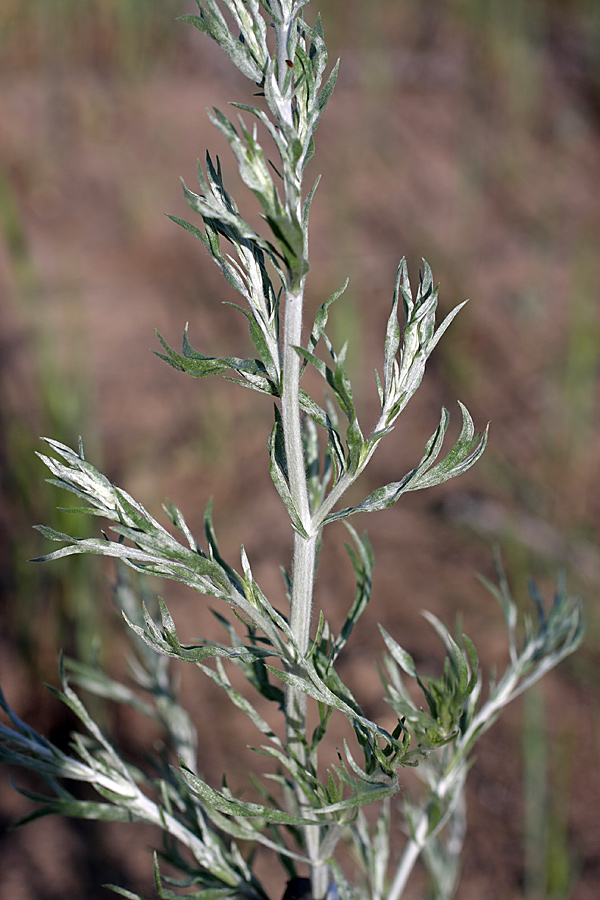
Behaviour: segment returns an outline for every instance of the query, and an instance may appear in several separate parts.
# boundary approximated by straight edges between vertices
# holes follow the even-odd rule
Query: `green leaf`
[[[343,684],[333,668],[328,669],[326,678],[322,678],[309,660],[302,664],[296,662],[295,671],[280,669],[267,665],[266,668],[291,687],[325,705],[330,706],[344,713],[352,725],[357,735],[362,740],[363,750],[377,759],[377,763],[387,772],[391,767],[386,758],[378,748],[378,742],[382,739],[394,754],[394,764],[401,759],[405,752],[404,746],[384,729],[364,716],[360,710],[347,686]]]
[[[379,625],[380,632],[382,633],[386,646],[392,657],[405,673],[414,678],[417,675],[413,657],[397,643],[381,625]]]
[[[139,504],[125,492],[114,486],[92,466],[63,445],[48,441],[70,464],[64,465],[56,460],[40,456],[58,478],[60,485],[68,490],[75,489],[81,497],[87,498],[107,518],[118,523],[112,529],[122,536],[118,542],[91,538],[81,540],[40,525],[40,532],[52,540],[64,542],[69,545],[39,558],[35,561],[55,559],[74,554],[89,553],[113,557],[138,570],[184,582],[198,591],[240,604],[243,600],[236,593],[236,582],[230,580],[226,571],[197,548],[193,550],[182,545]],[[136,546],[126,546],[122,538],[129,538]]]
[[[38,819],[51,815],[59,815],[67,817],[99,821],[130,823],[147,821],[144,817],[133,813],[124,806],[118,806],[112,803],[103,803],[95,801],[84,801],[73,799],[69,801],[51,797],[41,797],[22,790],[19,792],[38,802],[46,801],[44,805],[39,806],[36,810],[21,819],[15,824],[19,828]]]
[[[146,900],[146,898],[118,886],[106,883],[103,887],[112,891],[117,894],[126,898],[129,900]]]
[[[371,594],[374,559],[372,548],[366,533],[360,538],[356,531],[346,522],[345,524],[352,537],[356,550],[349,544],[345,545],[354,569],[357,584],[354,602],[346,618],[339,635],[333,643],[329,657],[329,665],[333,664],[348,640],[359,618],[368,604]]]
[[[220,792],[212,788],[200,778],[185,768],[181,768],[180,776],[190,791],[201,800],[203,804],[210,808],[229,816],[245,818],[257,818],[267,823],[302,826],[309,824],[319,824],[319,820],[312,818],[307,818],[291,815],[284,811],[259,804],[241,801],[228,794]],[[314,809],[313,813],[319,811]]]
[[[180,643],[172,617],[163,601],[159,597],[162,623],[162,628],[158,627],[144,605],[145,628],[137,625],[130,621],[124,612],[123,615],[130,628],[149,646],[156,652],[182,661],[198,663],[210,658],[219,657],[231,659],[240,659],[244,662],[251,663],[259,659],[265,658],[276,655],[274,650],[265,648],[240,646],[236,647],[229,647],[210,641],[203,642],[199,645],[186,645]]]
[[[174,368],[195,377],[203,377],[215,374],[222,374],[229,370],[233,370],[249,383],[251,387],[263,393],[278,396],[278,387],[272,382],[265,364],[260,359],[224,358],[206,356],[193,349],[190,345],[187,338],[188,326],[186,325],[183,341],[183,350],[181,355],[172,349],[157,331],[157,335],[166,352],[165,354],[156,353],[157,356],[165,361]],[[241,311],[251,319],[251,333],[256,344],[259,344],[262,353],[269,358],[270,368],[273,369],[268,349],[265,343],[259,339],[260,331],[256,326],[252,315],[246,311]]]
[[[236,571],[230,566],[226,562],[220,554],[217,542],[213,521],[213,505],[211,499],[206,508],[204,516],[204,529],[207,542],[209,558],[217,563],[227,574],[229,580],[239,593],[243,593],[243,586],[242,581]]]
[[[190,207],[200,214],[208,225],[216,229],[219,233],[235,244],[242,244],[245,240],[250,245],[261,249],[268,253],[270,260],[275,262],[276,249],[271,243],[260,237],[250,225],[242,219],[238,213],[231,211],[223,201],[219,201],[214,198],[207,198],[192,191],[182,182],[184,196]]]
[[[247,365],[243,369],[235,368],[247,381],[252,382],[251,386],[257,385],[256,389],[280,397],[280,380],[279,361],[271,351],[271,346],[276,349],[278,341],[278,324],[275,316],[274,328],[265,323],[260,311],[254,307],[250,310],[246,310],[234,304],[229,303],[225,305],[232,306],[240,311],[248,320],[250,336],[260,356],[260,360],[245,360],[244,363],[255,363],[258,368],[254,370]],[[267,381],[267,387],[262,387],[261,381],[265,381],[265,376]]]
[[[463,423],[460,435],[453,448],[441,462],[431,469],[431,463],[437,456],[439,452],[437,441],[432,446],[425,466],[425,456],[418,468],[414,479],[410,485],[409,490],[416,490],[440,484],[467,471],[481,456],[487,443],[488,427],[482,436],[476,435],[472,419],[466,407],[459,401],[459,405],[463,416]],[[442,440],[447,426],[447,419],[443,426]],[[438,445],[441,449],[441,440]]]
[[[338,58],[328,78],[319,95],[319,118],[326,107],[333,93],[338,78],[340,61]]]
[[[374,491],[358,505],[329,514],[325,519],[325,523],[343,519],[360,512],[372,512],[387,508],[395,504],[403,493],[426,488],[442,483],[465,472],[477,461],[484,451],[487,440],[487,428],[482,438],[474,433],[472,419],[464,406],[459,403],[463,416],[463,428],[455,445],[442,462],[435,466],[432,465],[440,452],[448,424],[449,417],[447,411],[443,409],[439,426],[427,443],[423,457],[417,467],[406,474],[400,481],[391,483]]]
[[[392,395],[396,387],[395,381],[398,377],[398,365],[396,358],[400,343],[400,327],[398,319],[398,309],[401,281],[406,271],[406,263],[404,257],[400,263],[397,273],[396,283],[390,315],[387,323],[384,354],[384,374],[382,407],[388,397]]]
[[[295,507],[292,497],[287,477],[287,465],[283,453],[283,438],[278,410],[276,413],[276,421],[271,433],[268,445],[270,457],[270,472],[272,480],[290,516],[294,529],[304,537],[308,537],[299,515]]]
[[[444,644],[458,680],[458,692],[463,693],[466,691],[470,681],[470,676],[469,667],[466,659],[456,642],[452,637],[449,631],[437,617],[425,610],[422,614],[437,632]]]
[[[232,704],[247,715],[259,732],[265,735],[278,746],[282,746],[281,742],[269,724],[257,711],[248,699],[233,687],[227,677],[223,667],[217,659],[217,665],[218,671],[216,672],[206,666],[201,665],[200,667],[205,674],[216,684],[225,691]],[[243,658],[238,655],[238,658]],[[249,661],[242,659],[245,662]]]
[[[223,900],[223,898],[236,898],[240,896],[239,886],[232,888],[231,886],[213,887],[208,887],[192,893],[181,894],[177,894],[169,890],[164,887],[160,873],[157,854],[155,852],[154,857],[154,878],[157,891],[161,900],[200,900]],[[209,875],[208,877],[204,878],[200,876],[201,880],[209,883],[217,880]]]
[[[313,186],[307,196],[303,205],[302,226],[305,233],[308,233],[309,219],[309,215],[313,200],[320,181],[320,176],[318,176]]]
[[[308,270],[308,263],[305,257],[303,228],[291,211],[283,206],[262,149],[256,138],[256,132],[249,132],[240,116],[241,137],[230,121],[219,110],[215,109],[209,119],[222,133],[230,145],[237,160],[240,175],[245,184],[255,195],[261,204],[264,218],[270,227],[293,279],[300,279]]]
[[[343,295],[347,288],[349,283],[349,278],[347,278],[343,286],[331,295],[319,308],[316,315],[308,344],[308,352],[312,354],[320,339],[325,336],[325,329],[327,324],[330,306]]]
[[[511,661],[515,662],[518,654],[516,630],[518,614],[516,604],[512,597],[508,582],[501,560],[498,550],[495,551],[494,559],[496,575],[498,582],[497,586],[480,574],[479,579],[486,588],[497,600],[502,610],[507,624],[509,635],[509,646],[511,657]]]
[[[256,83],[261,83],[263,76],[263,68],[266,62],[256,58],[252,50],[252,43],[248,44],[247,40],[241,41],[232,35],[226,21],[214,0],[207,0],[206,7],[201,0],[197,0],[200,11],[200,15],[186,15],[179,17],[180,21],[190,24],[213,39],[227,54],[239,70],[247,77]]]
[[[156,718],[156,710],[152,705],[142,700],[133,689],[117,681],[109,676],[99,668],[73,659],[65,659],[65,669],[71,677],[71,681],[90,693],[110,700],[117,703],[125,704],[149,717]]]

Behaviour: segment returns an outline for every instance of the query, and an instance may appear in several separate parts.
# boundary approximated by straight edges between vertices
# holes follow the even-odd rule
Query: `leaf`
[[[254,193],[261,205],[264,218],[268,223],[280,249],[280,254],[285,261],[293,281],[301,278],[308,270],[308,263],[305,257],[305,244],[303,228],[288,205],[283,206],[262,149],[257,140],[255,131],[251,132],[245,127],[243,120],[239,118],[242,138],[230,121],[219,110],[215,109],[209,116],[210,120],[224,135],[236,157],[241,178],[249,189]]]
[[[302,226],[305,233],[308,233],[309,219],[309,215],[313,199],[319,184],[321,176],[318,176],[313,186],[307,196],[303,205]]]
[[[103,884],[103,887],[112,891],[117,894],[126,898],[129,900],[146,900],[142,896],[134,893],[121,887],[111,884]]]
[[[498,586],[495,585],[485,577],[480,574],[479,579],[486,588],[497,600],[501,608],[508,627],[509,637],[509,647],[512,661],[515,662],[518,654],[516,631],[517,619],[518,617],[516,604],[512,597],[507,579],[497,548],[494,554],[494,561]]]
[[[240,896],[238,885],[234,889],[230,886],[214,887],[208,887],[192,893],[181,894],[177,894],[165,888],[162,881],[159,868],[157,855],[155,852],[154,857],[154,878],[156,887],[161,900],[191,900],[223,900],[223,898],[236,898]],[[213,877],[203,878],[200,876],[201,880],[209,883],[217,880]]]
[[[207,225],[215,229],[234,244],[242,244],[245,240],[250,245],[265,251],[274,263],[277,252],[275,247],[268,241],[260,237],[250,225],[242,219],[239,214],[230,210],[223,202],[197,194],[191,190],[182,182],[184,196],[189,206],[201,215]]]
[[[218,672],[215,672],[207,666],[200,666],[203,672],[216,684],[225,691],[228,697],[233,704],[248,716],[258,731],[265,735],[278,746],[282,746],[281,742],[268,723],[257,711],[247,698],[233,687],[227,678],[223,667],[217,660]],[[242,659],[239,655],[238,658]],[[243,659],[244,662],[248,661]]]
[[[355,530],[346,522],[345,524],[352,537],[356,550],[349,544],[345,545],[353,565],[357,583],[355,599],[343,625],[339,635],[334,642],[329,657],[329,665],[333,664],[348,640],[359,618],[369,602],[371,593],[374,562],[373,552],[368,537],[366,533],[360,538]]]
[[[482,437],[474,434],[472,419],[464,406],[459,403],[463,416],[463,428],[455,445],[442,462],[435,466],[432,465],[440,452],[448,424],[449,417],[447,411],[443,409],[439,426],[427,443],[423,457],[417,467],[406,474],[400,481],[391,483],[374,491],[358,505],[329,514],[325,519],[325,523],[343,519],[360,512],[372,512],[387,508],[395,504],[403,493],[426,488],[442,483],[467,471],[481,456],[487,443],[487,428]]]
[[[191,24],[200,31],[210,36],[227,54],[239,70],[247,77],[256,83],[260,83],[263,77],[263,71],[259,60],[257,60],[247,43],[237,40],[231,33],[225,19],[220,12],[214,0],[209,0],[206,8],[204,4],[197,0],[200,11],[200,15],[186,15],[179,17],[179,21]]]
[[[390,315],[387,323],[384,356],[384,370],[383,395],[382,406],[387,397],[391,396],[395,389],[394,376],[398,374],[398,368],[396,357],[400,344],[400,327],[398,319],[398,307],[401,281],[406,271],[406,263],[403,257],[398,268],[396,283]]]
[[[416,490],[440,484],[467,471],[481,456],[487,443],[488,426],[482,436],[476,435],[472,419],[466,407],[459,400],[459,404],[463,418],[463,424],[458,440],[452,449],[442,461],[431,469],[429,464],[425,468],[422,462],[417,470],[415,478],[410,485],[409,490]]]
[[[225,358],[206,356],[193,349],[189,344],[187,336],[188,326],[186,325],[183,341],[183,351],[181,355],[170,347],[157,331],[157,335],[166,352],[155,354],[174,368],[195,377],[205,377],[209,375],[222,374],[231,369],[235,371],[243,378],[250,383],[253,388],[267,394],[278,396],[278,388],[272,381],[266,366],[262,360],[237,358],[233,357]],[[251,332],[255,341],[260,347],[263,354],[268,357],[272,370],[272,364],[266,344],[259,340],[260,330],[256,328],[252,314],[242,310],[251,319]]]
[[[204,527],[209,553],[209,557],[215,561],[227,574],[230,581],[236,588],[239,593],[243,593],[243,586],[242,581],[237,573],[232,567],[228,565],[219,552],[216,536],[213,523],[213,505],[211,499],[206,508],[204,516]]]
[[[462,693],[466,692],[470,679],[470,674],[467,661],[458,645],[451,635],[449,631],[437,617],[425,610],[422,614],[437,632],[444,644],[458,679],[458,690]]]
[[[260,356],[260,360],[244,360],[245,363],[255,363],[257,370],[248,365],[241,369],[235,368],[246,380],[256,383],[257,388],[276,396],[280,397],[280,366],[277,353],[278,337],[278,329],[277,316],[273,324],[265,323],[261,310],[253,306],[250,310],[246,310],[234,304],[227,304],[232,306],[240,311],[248,320],[250,336]],[[262,388],[261,381],[265,381],[265,376],[268,376],[268,388]],[[250,303],[252,298],[248,295]]]
[[[347,278],[343,286],[331,295],[319,308],[316,314],[308,345],[309,354],[313,352],[319,341],[325,334],[325,329],[327,324],[329,312],[329,308],[347,289],[349,282],[349,278]]]
[[[212,596],[218,596],[244,608],[247,601],[237,593],[237,577],[230,580],[227,569],[223,569],[214,559],[210,559],[198,547],[194,550],[181,544],[138,503],[125,492],[113,485],[91,465],[61,444],[54,448],[69,462],[68,466],[46,457],[42,457],[53,473],[59,476],[60,487],[75,488],[81,496],[88,499],[106,518],[117,523],[112,529],[121,536],[119,542],[90,538],[81,540],[40,525],[40,532],[52,540],[64,542],[69,545],[37,559],[37,561],[55,559],[74,554],[89,553],[113,557],[138,570],[184,582],[194,589]],[[129,538],[136,546],[130,547],[125,544],[123,538]],[[189,544],[190,533],[183,528]],[[57,442],[48,441],[52,447]]]
[[[36,810],[16,822],[14,827],[21,827],[38,819],[51,815],[59,815],[67,817],[98,821],[129,823],[147,821],[144,817],[133,813],[124,806],[118,806],[112,803],[105,803],[73,799],[69,801],[51,797],[41,797],[21,790],[20,792],[37,802],[46,801],[44,805],[39,806]]]
[[[333,93],[338,78],[340,61],[338,58],[328,78],[326,83],[320,93],[319,98],[319,118],[326,107]]]
[[[293,671],[266,665],[267,669],[291,687],[325,705],[330,706],[344,713],[352,725],[357,735],[362,741],[363,750],[377,759],[377,763],[388,773],[392,765],[399,764],[405,752],[404,746],[383,728],[363,715],[348,688],[344,685],[334,669],[329,669],[326,679],[321,677],[309,660],[302,664],[296,663]],[[377,744],[382,739],[393,754],[393,763],[390,763],[379,749]]]
[[[265,648],[240,646],[236,647],[229,647],[210,641],[203,642],[199,645],[182,645],[178,638],[174,622],[164,602],[159,598],[162,622],[162,630],[157,626],[144,606],[145,629],[135,624],[123,613],[125,620],[131,629],[149,646],[156,652],[182,661],[198,663],[210,658],[220,657],[234,660],[238,658],[245,662],[250,663],[260,659],[276,655],[274,650]]]
[[[99,668],[73,659],[65,659],[65,667],[73,683],[97,696],[103,697],[117,703],[125,704],[150,717],[156,717],[156,710],[152,705],[143,701],[133,689],[117,681],[109,676]]]
[[[304,537],[308,536],[293,501],[287,477],[287,465],[283,455],[283,439],[278,411],[276,411],[276,421],[270,436],[268,446],[270,457],[270,472],[272,480],[290,516],[294,529]]]
[[[401,647],[381,625],[379,625],[380,632],[382,633],[386,646],[392,657],[405,673],[414,678],[417,676],[414,660],[411,655]]]
[[[390,783],[375,782],[371,783],[361,782],[361,789],[345,800],[313,807],[302,816],[294,816],[282,810],[256,803],[244,802],[231,796],[230,794],[217,791],[209,786],[202,780],[184,768],[181,771],[181,776],[188,788],[208,807],[230,816],[245,818],[257,818],[265,822],[302,827],[319,824],[318,816],[329,816],[355,809],[362,805],[376,801],[392,795],[398,791],[397,780],[393,779]]]
[[[265,822],[288,825],[293,825],[301,827],[310,824],[320,824],[318,819],[293,816],[281,810],[254,803],[244,802],[212,788],[205,782],[186,768],[181,768],[180,773],[182,779],[190,791],[195,795],[208,807],[229,816],[245,818],[258,818]],[[313,814],[319,811],[313,809]]]

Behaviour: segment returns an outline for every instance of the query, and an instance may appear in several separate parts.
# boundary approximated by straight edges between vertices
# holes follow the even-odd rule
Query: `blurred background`
[[[374,367],[381,367],[385,326],[399,257],[406,254],[414,281],[424,256],[441,284],[441,311],[472,297],[435,352],[422,387],[364,478],[361,493],[400,476],[417,461],[444,404],[458,421],[457,397],[467,405],[480,429],[491,418],[490,445],[482,461],[464,477],[357,524],[369,530],[377,561],[373,604],[346,655],[343,672],[371,717],[387,717],[373,660],[381,651],[379,620],[427,671],[435,671],[442,650],[418,610],[427,608],[451,624],[460,611],[463,628],[476,641],[486,670],[505,661],[501,614],[476,578],[478,572],[493,578],[492,549],[499,545],[516,596],[525,609],[529,574],[535,575],[549,602],[558,572],[565,570],[569,589],[586,601],[587,637],[583,648],[497,724],[482,744],[471,776],[468,835],[460,900],[593,900],[600,884],[600,623],[597,598],[600,581],[600,304],[600,3],[585,0],[320,0],[330,58],[343,58],[338,85],[319,129],[308,180],[324,175],[313,208],[309,306],[314,309],[350,276],[350,286],[331,322],[335,342],[349,341],[363,428],[374,422]],[[190,0],[3,0],[0,18],[0,682],[17,713],[61,745],[73,724],[41,684],[57,682],[58,649],[89,659],[96,651],[118,669],[124,650],[110,602],[111,570],[79,557],[40,566],[25,562],[49,549],[32,525],[40,522],[84,536],[97,526],[55,510],[65,499],[44,482],[40,434],[74,445],[82,434],[88,458],[157,515],[166,496],[181,506],[198,534],[208,497],[214,497],[216,531],[234,566],[243,540],[260,584],[278,600],[283,592],[277,566],[289,562],[289,539],[264,453],[272,414],[268,400],[223,381],[195,381],[171,370],[154,356],[156,327],[173,347],[189,319],[191,343],[203,352],[244,356],[249,345],[244,318],[220,302],[236,299],[198,243],[163,215],[187,216],[177,177],[194,186],[196,157],[218,152],[235,198],[240,184],[223,142],[204,115],[206,106],[251,101],[251,88],[210,41],[174,19],[195,9]],[[12,790],[5,770],[0,777],[0,900],[95,900],[112,895],[100,886],[110,881],[151,894],[149,847],[157,839],[150,829],[44,819],[14,833],[8,826],[32,807]],[[256,762],[239,747],[256,739],[218,695],[183,672],[183,691],[202,733],[201,768],[216,783],[227,770],[230,787],[245,789],[244,769]],[[316,599],[334,623],[340,621],[354,591],[341,528],[334,525],[325,543]],[[214,629],[206,600],[158,583],[149,587],[169,600],[184,640]],[[111,708],[97,711],[110,731],[135,760],[154,735]]]

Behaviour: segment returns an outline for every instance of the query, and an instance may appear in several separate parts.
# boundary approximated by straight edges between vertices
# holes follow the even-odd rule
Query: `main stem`
[[[299,398],[299,384],[301,369],[300,357],[294,348],[301,344],[302,332],[303,286],[299,286],[297,290],[286,294],[283,351],[282,419],[290,492],[300,520],[308,531],[310,510],[305,466]],[[309,646],[313,589],[318,533],[305,536],[296,531],[294,538],[290,619],[290,627],[300,655],[305,657]],[[306,731],[306,695],[290,685],[286,697],[286,725],[288,745],[303,767],[307,764]],[[328,875],[327,866],[319,864],[320,830],[318,826],[305,826],[306,851],[311,861],[312,892],[314,900],[323,900],[328,890]],[[297,796],[300,809],[306,808],[306,800],[299,790]]]
[[[306,535],[295,532],[291,584],[290,626],[300,657],[306,657],[309,645],[317,541],[320,529],[311,529],[311,513],[306,472],[299,394],[300,388],[301,360],[295,348],[302,345],[304,275],[287,286],[285,294],[285,305],[282,356],[281,414],[290,494],[297,513]],[[306,694],[289,685],[286,695],[286,736],[289,748],[303,768],[308,764],[306,737]],[[324,900],[328,890],[328,866],[320,863],[320,827],[307,825],[304,829],[306,852],[311,862],[311,888],[313,900]],[[280,2],[279,6],[282,17],[276,26],[279,88],[283,93],[286,74],[290,34],[294,19],[290,5]],[[286,206],[293,209],[297,221],[302,221],[301,196],[301,176],[296,171],[293,186],[286,184]],[[294,121],[291,97],[288,102],[283,103],[278,111],[278,118],[289,126]],[[306,799],[301,790],[297,788],[297,802],[301,812],[307,808]],[[308,237],[305,229],[303,250],[306,255]]]

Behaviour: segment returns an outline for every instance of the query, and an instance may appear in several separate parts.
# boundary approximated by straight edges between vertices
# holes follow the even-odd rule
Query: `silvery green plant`
[[[321,305],[310,328],[304,321],[304,292],[308,272],[309,212],[317,185],[305,190],[304,172],[314,150],[314,133],[336,84],[337,64],[327,73],[327,55],[320,18],[311,28],[301,12],[309,0],[198,0],[199,12],[182,18],[215,41],[251,83],[257,105],[234,104],[239,113],[234,122],[216,109],[208,114],[233,151],[242,180],[258,200],[264,225],[259,231],[245,221],[225,185],[219,160],[208,155],[199,172],[199,193],[184,186],[185,197],[202,222],[174,220],[202,243],[230,286],[241,295],[256,357],[214,357],[191,348],[186,328],[180,353],[161,338],[164,361],[196,378],[218,374],[268,396],[274,404],[274,424],[267,442],[271,477],[289,515],[294,557],[284,577],[288,605],[280,610],[262,592],[243,546],[238,569],[221,557],[208,505],[202,542],[191,532],[181,511],[170,503],[164,508],[172,528],[165,528],[136,500],[108,480],[77,450],[48,439],[49,455],[41,455],[56,485],[76,495],[83,511],[111,522],[111,535],[80,539],[40,526],[43,536],[64,545],[40,559],[49,560],[80,553],[110,556],[118,562],[114,595],[129,627],[132,648],[130,679],[125,685],[97,667],[65,659],[61,664],[62,688],[54,691],[82,723],[68,750],[60,749],[20,720],[2,696],[8,723],[0,725],[0,760],[39,772],[51,789],[48,795],[27,794],[38,805],[30,818],[52,813],[99,820],[152,823],[163,832],[160,857],[171,865],[167,876],[155,858],[155,886],[159,897],[226,898],[332,900],[399,900],[418,860],[426,868],[432,898],[443,900],[455,896],[465,829],[465,783],[476,743],[510,702],[576,648],[582,637],[581,609],[560,584],[549,612],[532,587],[537,616],[522,623],[500,567],[498,587],[488,586],[501,605],[508,631],[508,663],[503,675],[484,684],[475,647],[466,635],[455,636],[434,616],[426,614],[446,653],[440,678],[420,675],[409,653],[382,627],[385,652],[380,672],[385,696],[398,722],[391,732],[366,716],[335,666],[370,598],[373,562],[372,546],[346,520],[393,506],[404,493],[433,487],[463,473],[481,457],[486,441],[461,403],[462,429],[452,449],[442,453],[449,417],[445,410],[419,461],[410,471],[351,506],[343,501],[422,382],[427,360],[463,304],[436,326],[438,292],[426,262],[414,291],[404,259],[399,265],[377,382],[380,409],[375,425],[367,434],[358,422],[344,348],[335,349],[326,331],[330,306],[343,295],[343,287]],[[169,660],[189,662],[247,716],[259,735],[258,759],[267,758],[277,771],[253,779],[255,801],[242,799],[197,766],[197,731],[177,698]],[[127,570],[175,580],[222,603],[223,642],[181,643],[174,619],[163,600],[142,603]],[[345,519],[357,588],[340,632],[335,634],[322,613],[313,614],[313,587],[324,528]],[[74,689],[73,685],[152,717],[164,731],[164,749],[144,771],[128,762],[107,738]],[[339,747],[336,762],[325,767],[318,757],[332,714],[345,716],[356,739]],[[248,846],[264,848],[282,863],[281,886],[269,894],[258,878]],[[396,800],[406,766],[416,767],[423,790]],[[340,841],[351,847],[362,873],[358,880],[343,871],[338,855]],[[301,381],[309,366],[321,376],[325,391],[317,399],[305,390]],[[88,782],[99,799],[82,801],[66,787],[69,782]],[[227,671],[238,666],[251,688],[247,697],[233,686]],[[250,701],[254,691],[272,704],[273,718],[268,722]],[[264,131],[276,146],[278,160],[267,159],[258,138]],[[317,726],[307,729],[307,703],[314,704]],[[137,898],[130,890],[111,886],[121,896]],[[378,816],[365,815],[366,805],[377,805]]]

